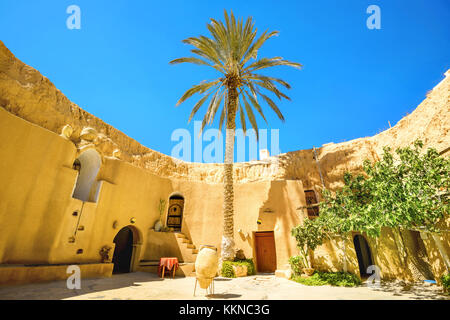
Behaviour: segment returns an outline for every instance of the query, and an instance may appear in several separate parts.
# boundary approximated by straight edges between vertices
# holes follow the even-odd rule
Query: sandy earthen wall
[[[100,258],[98,252],[103,245],[111,244],[116,233],[134,217],[142,242],[138,259],[151,260],[163,250],[162,242],[152,241],[152,228],[159,215],[157,208],[160,199],[167,199],[172,192],[180,192],[185,198],[183,230],[195,244],[220,244],[223,170],[220,164],[185,163],[147,148],[72,103],[46,78],[37,71],[21,62],[0,42],[0,132],[1,146],[0,181],[5,181],[0,189],[0,263],[51,263],[98,262]],[[321,190],[321,182],[312,150],[302,150],[278,155],[276,164],[268,164],[258,161],[235,164],[236,192],[235,227],[237,247],[243,249],[247,256],[252,256],[252,231],[274,230],[277,247],[277,263],[279,268],[285,265],[288,257],[296,253],[295,243],[290,235],[290,229],[302,221],[306,213],[296,208],[305,204],[303,189]],[[359,172],[363,159],[379,160],[384,144],[394,148],[407,145],[418,138],[423,139],[426,147],[432,146],[441,151],[449,146],[450,80],[448,76],[433,89],[413,113],[404,118],[395,126],[375,136],[337,144],[327,144],[317,149],[321,169],[326,187],[334,191],[342,185],[342,176],[345,171]],[[77,177],[71,165],[80,152],[79,134],[84,126],[94,127],[100,134],[94,147],[102,156],[103,162],[98,178],[102,183],[97,203],[84,202],[70,197]],[[386,277],[403,274],[401,261],[387,229],[382,238],[371,245],[383,253],[378,260]],[[341,243],[337,240],[324,245],[315,255],[316,265],[342,270]],[[350,239],[347,248],[350,270],[357,270],[354,249]],[[70,141],[59,136],[62,127],[69,123],[75,130]],[[440,274],[444,269],[441,257],[436,255],[431,258],[434,270]],[[75,244],[67,241],[80,223],[86,230],[77,231]],[[177,254],[176,241],[166,239],[171,252]],[[110,157],[115,149],[122,150],[121,160]],[[425,241],[430,252],[437,253],[432,241]],[[74,210],[82,211],[79,221],[71,215]],[[442,240],[448,248],[449,237],[444,236]],[[255,223],[259,217],[264,221],[260,226]],[[75,254],[79,248],[83,248],[83,254]],[[264,212],[268,207],[272,213]],[[112,227],[116,220],[116,230]]]

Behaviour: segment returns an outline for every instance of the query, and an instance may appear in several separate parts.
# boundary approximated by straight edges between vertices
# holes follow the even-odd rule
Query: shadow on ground
[[[32,284],[8,286],[0,286],[0,300],[55,300],[64,299],[86,294],[98,292],[100,296],[91,297],[100,299],[104,296],[99,292],[134,286],[141,286],[142,283],[160,281],[164,281],[164,280],[150,273],[130,273],[113,275],[111,278],[103,278],[102,281],[97,281],[100,279],[82,279],[81,284],[81,289],[68,289],[66,281],[55,281],[47,283]]]
[[[433,300],[446,300],[450,299],[450,297],[445,294],[440,287],[433,285],[427,285],[420,283],[410,283],[400,282],[382,281],[379,287],[374,287],[370,288],[374,291],[390,293],[395,296],[403,296],[418,300],[432,299]],[[368,283],[363,283],[362,287],[363,286],[369,287]]]
[[[243,295],[237,294],[223,293],[225,294],[209,294],[205,296],[205,297],[213,299],[235,299],[240,297]]]

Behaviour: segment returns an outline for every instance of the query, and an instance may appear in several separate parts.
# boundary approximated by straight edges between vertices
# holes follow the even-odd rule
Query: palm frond
[[[274,36],[278,35],[279,31],[275,31],[268,33],[267,32],[269,31],[265,31],[258,39],[248,50],[243,59],[241,63],[242,66],[246,64],[250,58],[252,58],[256,59],[257,57],[257,53],[259,49],[264,43],[266,41],[270,38]]]
[[[170,64],[189,63],[193,63],[198,65],[202,65],[211,66],[211,64],[201,59],[193,57],[185,57],[181,58],[175,59],[169,62]]]
[[[266,76],[258,74],[249,74],[246,78],[254,80],[269,81],[274,81],[284,86],[285,88],[289,89],[292,87],[287,82],[281,79],[268,76]]]
[[[178,101],[176,105],[177,106],[184,102],[187,99],[196,93],[203,93],[212,87],[220,83],[222,79],[217,79],[217,80],[209,82],[204,82],[197,85],[195,85],[186,91],[183,95]]]
[[[264,120],[266,124],[268,124],[267,119],[266,119],[262,109],[258,102],[257,103],[256,99],[254,104],[252,100],[252,104],[254,107],[258,112]],[[244,102],[244,104],[249,105],[250,108],[249,102],[248,104],[246,97],[245,99],[245,93],[247,92],[242,92],[242,95],[241,95]],[[247,94],[248,96],[248,93]]]
[[[274,58],[263,58],[254,62],[242,70],[245,72],[254,72],[254,71],[270,67],[284,65],[294,67],[299,69],[303,66],[299,63],[293,62],[286,60],[285,60],[280,57],[276,57]]]
[[[236,105],[236,117],[239,112],[240,121],[245,132],[247,128],[247,118],[255,131],[259,139],[257,121],[253,109],[255,109],[267,123],[261,103],[263,99],[277,115],[280,120],[285,121],[284,117],[277,105],[267,94],[271,93],[281,100],[290,98],[279,89],[283,87],[287,89],[291,88],[290,84],[282,79],[261,74],[256,71],[282,65],[298,68],[302,68],[301,64],[284,59],[278,56],[270,58],[258,58],[259,50],[268,39],[278,35],[278,31],[265,31],[258,36],[258,30],[255,26],[252,17],[245,19],[235,17],[233,11],[225,11],[223,22],[212,18],[207,25],[210,36],[201,36],[187,38],[182,42],[194,46],[190,51],[195,57],[185,57],[172,60],[170,64],[189,63],[208,66],[221,73],[221,78],[201,83],[192,87],[184,93],[177,103],[177,106],[196,93],[204,95],[193,107],[188,122],[195,116],[203,105],[210,99],[202,123],[202,130],[206,125],[214,122],[217,113],[220,113],[219,130],[230,120],[235,121],[237,119],[228,119],[230,112],[229,90],[238,90]]]
[[[248,103],[244,103],[248,118],[252,126],[256,133],[256,137],[258,141],[259,139],[259,135],[258,128],[257,124],[256,119],[252,110],[252,109]],[[251,98],[252,98],[250,95],[248,96]]]
[[[211,94],[213,92],[209,93],[199,100],[194,106],[189,117],[188,122],[189,123],[192,119],[193,117],[197,112],[203,104],[208,98]]]
[[[254,84],[263,88],[273,93],[281,100],[282,97],[288,100],[292,100],[290,98],[279,90],[274,83],[270,81],[266,81],[258,82],[260,81],[255,81]]]
[[[277,115],[281,121],[285,121],[284,117],[276,104],[267,96],[261,93],[260,94],[263,98]]]

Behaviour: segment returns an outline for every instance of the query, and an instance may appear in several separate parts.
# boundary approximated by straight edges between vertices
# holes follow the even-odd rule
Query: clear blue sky
[[[391,0],[307,1],[90,1],[85,0],[57,1],[35,1],[1,0],[0,5],[0,38],[19,59],[35,68],[48,78],[73,102],[150,148],[169,155],[175,143],[169,140],[174,129],[185,128],[193,132],[193,123],[187,124],[189,113],[196,99],[191,99],[175,109],[175,103],[184,91],[194,84],[215,75],[204,67],[192,65],[168,65],[169,60],[189,55],[189,47],[180,41],[190,36],[207,35],[206,25],[211,17],[223,19],[223,9],[232,9],[237,16],[253,16],[258,30],[280,30],[280,36],[270,39],[259,52],[260,56],[279,56],[304,64],[303,70],[279,66],[272,73],[290,82],[293,88],[287,92],[293,101],[283,101],[279,105],[287,120],[282,124],[269,108],[266,112],[271,127],[280,129],[280,152],[305,149],[331,142],[340,142],[375,134],[388,127],[388,120],[393,125],[408,113],[412,112],[425,96],[443,77],[443,73],[450,68],[450,0],[395,1]],[[66,26],[66,7],[76,3],[81,9],[81,30],[69,30]],[[366,8],[373,3],[381,8],[381,30],[369,30],[366,26]],[[265,129],[265,123],[259,118],[260,127]]]

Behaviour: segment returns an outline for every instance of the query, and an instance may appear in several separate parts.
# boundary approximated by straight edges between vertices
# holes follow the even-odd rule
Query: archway
[[[124,227],[118,232],[113,241],[115,243],[115,247],[112,261],[114,265],[113,273],[127,273],[131,271],[131,267],[133,254],[133,244],[135,240],[134,238],[132,229],[128,227]]]
[[[97,175],[101,165],[101,158],[97,151],[93,149],[89,149],[80,154],[80,155],[74,162],[73,169],[79,171],[75,187],[73,193],[72,197],[84,201],[95,201],[95,194],[91,196],[91,190],[94,185],[96,181]],[[97,183],[97,187],[99,186]]]
[[[175,231],[181,231],[184,206],[184,197],[178,194],[173,194],[169,199],[169,204],[167,218],[167,227],[171,228]]]
[[[361,277],[366,277],[370,275],[367,272],[367,268],[371,265],[373,265],[373,263],[371,251],[367,241],[362,235],[355,235],[353,239],[355,249],[358,261],[359,268]]]

